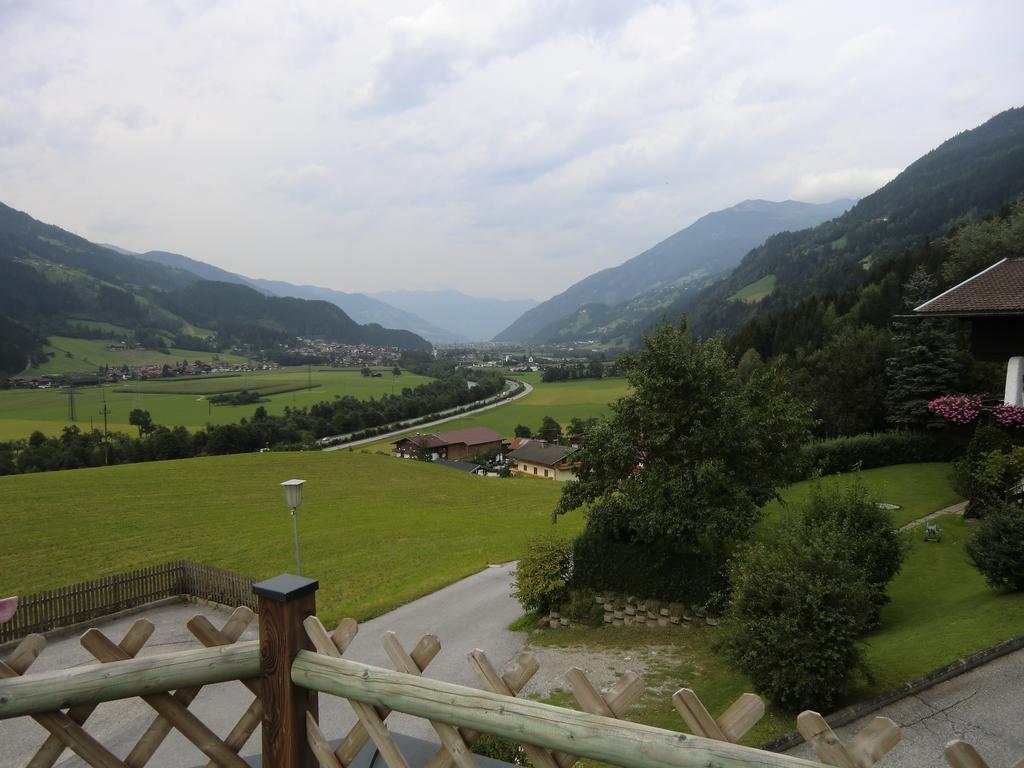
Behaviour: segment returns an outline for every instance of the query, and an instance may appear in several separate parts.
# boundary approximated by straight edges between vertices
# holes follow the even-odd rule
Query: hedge
[[[971,436],[967,431],[945,429],[936,429],[922,432],[894,431],[856,435],[812,442],[802,449],[802,459],[807,478],[815,474],[828,475],[852,471],[857,468],[866,469],[906,463],[950,461],[962,455]]]

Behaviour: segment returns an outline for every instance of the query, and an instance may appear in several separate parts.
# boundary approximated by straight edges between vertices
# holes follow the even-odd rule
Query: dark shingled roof
[[[432,463],[443,465],[450,468],[469,473],[475,472],[481,468],[480,465],[458,460],[454,460],[439,458]]]
[[[577,450],[576,448],[564,446],[543,444],[539,442],[530,442],[509,453],[509,458],[553,467]]]
[[[916,308],[914,312],[920,315],[971,316],[998,315],[1024,315],[1024,258],[1006,258]]]

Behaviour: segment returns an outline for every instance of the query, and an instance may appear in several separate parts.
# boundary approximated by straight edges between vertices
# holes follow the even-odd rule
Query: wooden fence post
[[[303,620],[315,614],[315,593],[318,588],[318,581],[294,575],[285,574],[254,584],[253,591],[258,597],[260,660],[263,708],[262,735],[262,764],[276,768],[315,768],[315,758],[307,739],[307,713],[318,718],[317,693],[293,685],[290,676],[293,659],[300,650],[314,650],[303,626]]]

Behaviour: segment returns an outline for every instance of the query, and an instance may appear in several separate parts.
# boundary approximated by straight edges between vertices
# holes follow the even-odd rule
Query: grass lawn
[[[827,486],[845,487],[859,481],[865,485],[872,497],[879,501],[898,505],[900,509],[890,511],[895,525],[899,526],[961,501],[961,497],[950,487],[949,476],[952,467],[946,463],[917,463],[870,469],[859,472],[825,477],[817,481]],[[798,505],[807,500],[816,481],[803,481],[786,488],[782,493],[783,503],[772,502],[768,505],[766,518],[761,524],[758,535],[768,535],[773,527],[789,516],[797,513]]]
[[[942,543],[924,543],[920,524],[905,534],[909,549],[902,569],[889,586],[890,604],[883,609],[880,628],[863,639],[863,648],[872,679],[857,676],[850,682],[845,704],[868,698],[986,647],[1024,633],[1024,594],[1008,594],[988,587],[963,552],[973,524],[956,515],[936,519],[943,531]],[[583,646],[601,650],[618,649],[623,655],[622,671],[629,668],[626,658],[639,659],[653,647],[661,649],[645,677],[649,690],[627,717],[632,720],[681,731],[685,726],[670,703],[671,694],[680,687],[692,687],[716,716],[742,692],[754,690],[748,680],[716,654],[713,647],[718,628],[603,628],[595,630],[535,631],[530,644],[549,646]],[[903,519],[914,519],[958,500],[948,483],[948,464],[913,464],[864,471],[859,474],[868,488],[903,508]],[[742,742],[754,746],[795,728],[795,717],[769,705],[766,716]],[[810,483],[798,483],[782,494],[791,502],[807,498]],[[774,504],[766,524],[776,524],[782,515],[794,513]],[[557,691],[550,699],[556,703],[568,703],[569,695]],[[826,479],[826,482],[851,483],[850,475]],[[760,536],[771,535],[761,524]]]
[[[0,517],[5,529],[0,555],[0,594],[27,593],[183,557],[263,578],[294,570],[291,523],[278,483],[294,476],[307,480],[299,519],[303,571],[319,579],[318,612],[328,624],[347,614],[365,620],[495,563],[516,559],[528,537],[548,528],[560,488],[559,484],[471,476],[439,466],[355,451],[247,454],[2,477],[0,481]],[[579,529],[582,517],[578,514],[559,521],[570,533]]]
[[[544,416],[551,416],[565,428],[572,417],[587,418],[608,415],[610,403],[627,394],[627,383],[623,377],[595,380],[587,379],[574,381],[545,383],[540,381],[540,373],[524,374],[508,374],[512,378],[528,382],[535,388],[530,394],[511,403],[473,415],[451,421],[437,427],[437,431],[451,431],[468,427],[487,426],[506,436],[512,438],[516,425],[523,424],[535,431],[539,429]],[[398,438],[390,438],[374,446],[389,443]],[[410,434],[422,430],[411,430]]]
[[[170,426],[182,425],[194,429],[213,424],[237,423],[242,417],[250,418],[258,406],[212,406],[204,395],[247,389],[261,391],[270,401],[262,404],[271,414],[282,414],[285,407],[305,407],[339,396],[351,396],[366,399],[428,382],[430,378],[408,373],[395,377],[388,371],[382,378],[364,377],[359,370],[328,369],[312,370],[313,389],[307,389],[308,377],[304,366],[267,371],[198,378],[154,380],[76,389],[77,425],[82,429],[103,428],[102,412],[104,395],[109,409],[110,430],[134,434],[136,429],[128,424],[129,412],[135,408],[148,409],[155,423]],[[0,391],[0,441],[26,437],[34,430],[57,435],[67,424],[67,390],[13,389]]]

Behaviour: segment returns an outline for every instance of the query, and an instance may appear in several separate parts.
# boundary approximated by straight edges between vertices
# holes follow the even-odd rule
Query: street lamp
[[[297,517],[297,509],[301,503],[302,487],[305,481],[300,479],[292,479],[279,484],[284,488],[286,504],[290,508],[292,517],[296,567],[296,575],[301,575],[299,542],[298,538]]]

